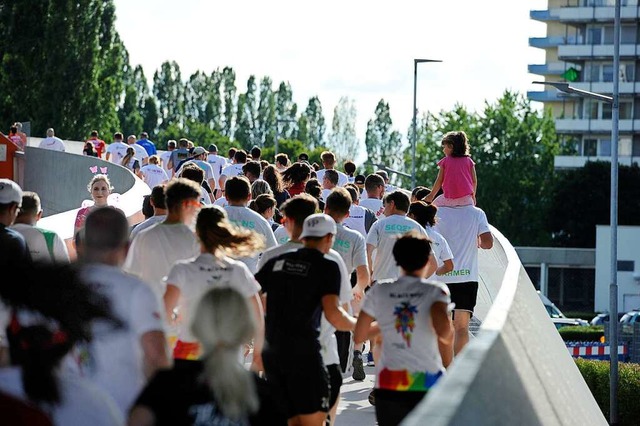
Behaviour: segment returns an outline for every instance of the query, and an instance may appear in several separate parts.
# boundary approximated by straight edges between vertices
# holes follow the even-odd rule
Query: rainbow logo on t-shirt
[[[377,380],[379,389],[382,389],[398,391],[427,391],[435,385],[435,384],[443,374],[441,370],[435,374],[427,372],[411,372],[407,370],[390,370],[385,368],[379,372]]]

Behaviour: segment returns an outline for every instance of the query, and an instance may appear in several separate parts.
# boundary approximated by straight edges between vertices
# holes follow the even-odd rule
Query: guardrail
[[[457,356],[445,375],[402,424],[411,426],[426,425],[452,425],[467,424],[491,426],[501,424],[534,425],[606,425],[607,422],[542,304],[514,249],[506,238],[493,227],[494,247],[490,250],[480,250],[480,280],[497,293],[476,338],[472,339],[461,354]]]

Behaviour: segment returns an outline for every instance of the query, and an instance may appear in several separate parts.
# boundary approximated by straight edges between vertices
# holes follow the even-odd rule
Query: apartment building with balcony
[[[568,82],[576,88],[612,96],[615,72],[619,72],[619,162],[625,165],[640,164],[640,9],[639,0],[621,0],[620,68],[613,70],[615,0],[548,0],[548,9],[530,11],[530,18],[546,24],[546,37],[530,37],[528,45],[545,50],[545,64],[529,64],[529,72],[541,76],[546,81]],[[609,103],[562,93],[549,85],[544,90],[527,92],[528,100],[542,102],[545,108],[551,108],[557,131],[563,145],[563,153],[555,158],[555,169],[563,169],[581,167],[588,161],[604,160],[610,161],[611,149],[612,107]]]

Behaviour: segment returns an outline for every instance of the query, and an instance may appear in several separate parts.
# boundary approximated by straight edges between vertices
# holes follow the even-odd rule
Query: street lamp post
[[[414,72],[413,105],[412,134],[412,147],[411,180],[412,188],[416,188],[416,159],[417,131],[417,107],[416,103],[417,99],[417,67],[419,63],[438,62],[442,62],[441,60],[421,59],[414,59]]]
[[[610,271],[609,304],[610,384],[610,417],[609,422],[613,425],[618,423],[618,409],[617,396],[619,375],[618,369],[618,301],[617,266],[618,203],[618,150],[619,128],[619,82],[620,54],[619,50],[620,40],[620,0],[615,1],[614,36],[613,93],[612,97],[582,90],[569,86],[568,83],[544,82],[535,82],[533,83],[550,85],[565,93],[575,94],[579,96],[595,99],[612,104],[611,156],[611,184],[610,207]]]
[[[276,128],[274,144],[275,152],[276,156],[279,152],[279,124],[283,122],[296,122],[296,120],[294,119],[288,118],[290,119],[285,119],[277,118],[276,121]]]

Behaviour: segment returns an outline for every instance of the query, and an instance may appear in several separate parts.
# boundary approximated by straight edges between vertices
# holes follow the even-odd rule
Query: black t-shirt
[[[319,349],[319,329],[322,310],[321,297],[332,294],[339,295],[340,285],[340,272],[337,263],[325,257],[323,253],[315,249],[302,248],[296,251],[286,253],[268,261],[255,276],[262,287],[262,292],[267,294],[265,329],[265,335],[268,346],[273,349],[281,348],[288,352],[292,347],[303,347]]]
[[[144,406],[154,413],[156,426],[209,425],[225,424],[230,426],[235,425],[267,426],[287,424],[286,415],[278,411],[278,406],[273,397],[273,393],[268,383],[263,379],[254,374],[255,382],[260,404],[259,411],[248,418],[241,421],[233,421],[224,416],[218,407],[215,398],[210,389],[201,378],[204,370],[204,364],[200,361],[175,360],[173,369],[167,370],[161,370],[153,377],[138,397],[134,405]]]
[[[0,224],[0,264],[7,266],[18,266],[32,263],[32,259],[25,239],[21,234],[14,230],[5,226],[4,224]]]

